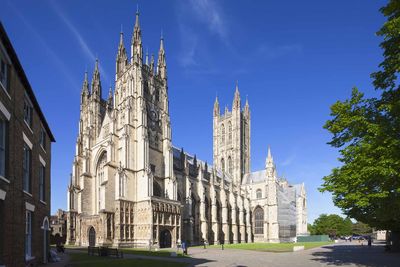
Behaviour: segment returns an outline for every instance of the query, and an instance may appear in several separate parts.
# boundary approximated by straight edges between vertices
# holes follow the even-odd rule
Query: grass
[[[171,249],[165,250],[167,249],[163,249],[158,251],[153,251],[155,250],[149,251],[148,249],[140,248],[118,248],[125,254],[130,254],[147,256],[162,257],[171,257],[171,252],[176,252],[176,250]],[[66,247],[67,251],[68,249],[76,251],[81,251],[87,253],[87,247],[67,246]],[[178,253],[177,251],[177,257],[188,257],[187,255],[183,255],[182,251],[181,249]]]
[[[309,249],[326,245],[331,244],[333,243],[331,242],[300,242],[298,243],[248,243],[230,244],[226,244],[225,243],[224,248],[229,249],[238,249],[249,250],[269,252],[288,252],[293,251],[293,247],[296,246],[303,246],[306,248],[304,249]],[[215,248],[221,248],[221,245],[211,245],[206,247]],[[190,247],[189,249],[189,254],[190,252]]]
[[[128,254],[142,255],[147,256],[166,257],[171,257],[171,252],[176,252],[176,250],[167,250],[151,251],[143,249],[137,248],[122,248],[123,253]],[[177,251],[177,257],[186,257],[185,254],[184,256],[181,249],[178,253]]]
[[[157,260],[143,259],[119,259],[108,257],[90,256],[84,253],[70,253],[70,260],[69,264],[74,267],[109,267],[118,266],[118,267],[137,266],[145,267],[152,266],[175,267],[182,267],[187,265],[184,263],[168,261]]]

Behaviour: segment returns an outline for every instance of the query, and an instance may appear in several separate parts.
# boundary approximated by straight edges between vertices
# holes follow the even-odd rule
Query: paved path
[[[124,254],[124,258],[134,258],[153,259],[165,261],[171,261],[186,262],[188,266],[205,267],[275,267],[305,267],[328,266],[345,266],[368,267],[400,267],[400,253],[385,253],[382,245],[374,245],[370,247],[352,243],[340,243],[298,252],[292,252],[278,253],[228,249],[223,250],[215,248],[201,249],[203,248],[189,248],[189,253],[192,258],[170,258],[145,256],[130,254]],[[65,261],[62,263],[48,266],[65,266]]]
[[[297,266],[302,267],[327,266],[346,266],[385,267],[400,267],[400,254],[388,253],[384,252],[383,246],[374,245],[370,247],[352,243],[341,243],[297,252],[275,253],[227,249],[223,250],[217,249],[212,249],[190,248],[190,254],[193,259],[203,263],[194,263],[189,266],[227,266],[232,267],[236,266],[273,267],[284,267],[288,266],[293,267]]]

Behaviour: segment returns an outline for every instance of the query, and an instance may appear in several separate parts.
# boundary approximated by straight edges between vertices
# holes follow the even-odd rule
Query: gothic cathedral
[[[166,56],[162,36],[156,65],[154,56],[143,55],[138,11],[130,47],[129,59],[124,44],[123,32],[121,34],[116,60],[115,89],[110,88],[107,99],[103,99],[100,73],[97,60],[90,85],[85,72],[81,95],[79,129],[68,194],[67,243],[84,246],[148,247],[174,247],[183,241],[192,244],[207,242],[211,244],[249,242],[276,242],[293,240],[299,235],[307,233],[307,218],[305,184],[291,185],[284,179],[278,177],[275,165],[269,148],[264,171],[250,172],[250,108],[247,99],[243,109],[237,84],[231,110],[226,109],[222,115],[217,98],[215,102],[213,116],[213,166],[172,145],[169,109]]]

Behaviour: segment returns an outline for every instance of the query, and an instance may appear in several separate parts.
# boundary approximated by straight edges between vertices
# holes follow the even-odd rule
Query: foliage
[[[371,234],[373,229],[366,224],[361,222],[357,222],[352,225],[352,230],[353,234],[363,235],[366,234]]]
[[[312,224],[312,228],[313,232],[309,232],[312,233],[310,234],[317,235],[343,236],[352,234],[352,223],[350,219],[348,218],[344,219],[338,215],[334,214],[329,215],[325,214],[322,214],[315,220],[313,226]]]
[[[380,70],[372,74],[373,84],[380,96],[374,98],[366,98],[357,88],[353,88],[350,99],[343,101],[337,101],[331,108],[331,119],[327,121],[324,127],[333,135],[332,139],[328,144],[339,149],[341,155],[339,159],[341,166],[334,168],[331,174],[323,178],[324,182],[320,190],[332,192],[335,205],[341,208],[345,214],[357,220],[379,229],[388,229],[400,232],[400,94],[398,76],[400,68],[400,2],[393,0],[380,10],[388,18],[377,35],[383,37],[383,41],[380,46],[384,51],[384,61],[379,65]]]

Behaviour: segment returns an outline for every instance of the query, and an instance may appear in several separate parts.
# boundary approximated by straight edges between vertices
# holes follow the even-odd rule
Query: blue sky
[[[378,10],[386,1],[341,0],[337,1],[213,1],[209,0],[167,1],[37,1],[3,0],[0,17],[15,48],[57,141],[52,147],[52,213],[58,208],[66,208],[66,190],[73,159],[78,126],[80,89],[85,69],[92,73],[96,56],[100,61],[104,98],[113,82],[115,61],[121,26],[125,34],[125,45],[129,48],[137,4],[139,4],[144,49],[157,55],[161,30],[164,34],[167,60],[173,143],[204,160],[212,163],[212,112],[214,99],[217,93],[222,107],[232,105],[234,87],[237,79],[243,101],[248,96],[252,115],[251,134],[252,170],[263,169],[268,145],[270,145],[280,175],[284,175],[292,183],[305,182],[308,195],[308,212],[310,223],[321,213],[341,213],[333,206],[330,194],[317,192],[323,178],[337,164],[338,152],[327,145],[331,135],[321,127],[329,117],[329,107],[337,100],[349,97],[352,86],[357,86],[368,95],[374,93],[369,74],[376,70],[383,54],[379,46],[381,40],[375,33],[385,20]]]

